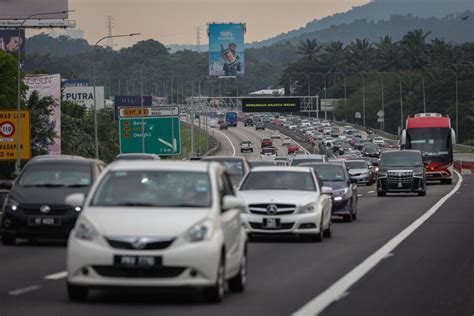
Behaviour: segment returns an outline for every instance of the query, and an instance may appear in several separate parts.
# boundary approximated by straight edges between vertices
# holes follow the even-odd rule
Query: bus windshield
[[[407,145],[408,149],[420,150],[424,161],[446,162],[451,163],[452,161],[452,153],[451,130],[448,128],[416,128],[416,129],[407,129]]]

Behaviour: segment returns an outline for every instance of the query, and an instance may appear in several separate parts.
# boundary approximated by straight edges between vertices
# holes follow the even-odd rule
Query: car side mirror
[[[323,186],[321,190],[322,192],[322,194],[331,195],[333,194],[333,191],[331,187],[329,187]]]
[[[85,201],[85,194],[81,193],[76,193],[68,195],[65,199],[65,204],[74,207],[82,207]]]
[[[11,190],[13,186],[13,181],[9,180],[5,180],[0,182],[0,189]]]
[[[234,209],[241,209],[243,208],[243,204],[241,199],[239,197],[230,195],[226,195],[228,196],[224,196],[222,206],[222,212],[225,212]]]

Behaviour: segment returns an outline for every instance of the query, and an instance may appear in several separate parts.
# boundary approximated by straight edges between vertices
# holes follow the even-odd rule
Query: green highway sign
[[[144,127],[144,140],[142,134],[142,117],[134,117],[132,118],[121,118],[119,124],[120,148],[120,153],[147,153],[161,155],[181,155],[181,149],[180,126],[180,121],[178,117],[143,117]],[[144,141],[144,147],[142,142]]]

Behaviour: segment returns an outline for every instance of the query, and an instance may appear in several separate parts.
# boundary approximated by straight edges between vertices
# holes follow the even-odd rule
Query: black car
[[[265,130],[265,124],[262,122],[260,122],[255,125],[255,130]]]
[[[106,166],[102,161],[73,156],[39,156],[30,160],[18,177],[13,183],[3,207],[2,230],[2,244],[7,245],[14,245],[17,238],[53,238],[66,239],[73,228],[81,208],[65,205],[65,198],[69,195],[75,193],[82,193],[87,194],[93,183]]]
[[[308,166],[314,169],[314,170],[321,180],[324,186],[331,187],[333,191],[332,196],[332,216],[342,217],[345,221],[350,222],[357,218],[358,195],[357,186],[350,178],[343,164],[331,163],[307,163],[300,166]]]
[[[365,144],[364,145],[362,151],[363,156],[368,157],[374,158],[378,158],[380,155],[380,148],[378,145],[371,143],[367,143]]]
[[[247,118],[244,122],[244,126],[253,126],[254,124],[253,119],[249,118]]]
[[[384,196],[390,192],[398,193],[411,192],[418,193],[419,196],[426,196],[426,176],[423,162],[421,152],[417,150],[406,150],[400,151],[387,151],[382,153],[379,162],[377,177],[377,196]]]
[[[228,125],[225,123],[221,123],[219,127],[220,130],[228,130]]]

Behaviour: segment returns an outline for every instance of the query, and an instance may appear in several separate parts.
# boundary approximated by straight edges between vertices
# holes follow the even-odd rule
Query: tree
[[[404,63],[405,68],[412,70],[419,70],[425,67],[429,62],[428,46],[426,44],[426,38],[431,35],[431,32],[425,32],[421,29],[417,29],[409,32],[404,36],[401,42],[402,55],[402,59]]]
[[[373,44],[366,39],[360,40],[362,39],[357,39],[352,42],[348,47],[351,69],[352,71],[357,72],[370,71],[372,67],[373,56],[374,54]]]
[[[17,90],[18,66],[17,59],[10,53],[0,50],[0,109],[9,109],[16,108],[17,102]],[[23,82],[21,88],[21,97],[23,98],[25,95],[27,87]]]
[[[338,41],[336,42],[332,42],[326,47],[325,52],[322,59],[324,64],[328,67],[327,73],[330,75],[330,81],[334,86],[336,76],[337,76],[336,72],[343,72],[347,62],[347,57],[346,50],[342,42]]]
[[[452,67],[452,65],[457,63],[459,58],[459,54],[457,49],[451,44],[445,41],[438,38],[434,38],[431,42],[430,49],[431,65],[437,68],[447,68]]]
[[[317,43],[316,39],[306,39],[306,41],[301,42],[298,48],[298,54],[302,56],[302,59],[305,59],[309,61],[317,61],[318,59],[318,54],[322,48],[322,46]]]
[[[400,65],[400,49],[397,43],[394,43],[391,36],[386,36],[381,38],[379,43],[375,44],[376,48],[375,59],[376,66],[379,71],[392,71],[398,69]]]
[[[56,133],[54,129],[54,124],[50,121],[50,117],[53,113],[54,109],[54,101],[52,97],[44,97],[40,99],[38,94],[35,90],[31,95],[27,103],[27,109],[30,110],[31,120],[31,144],[32,156],[48,154],[48,149],[50,145],[54,144]]]

